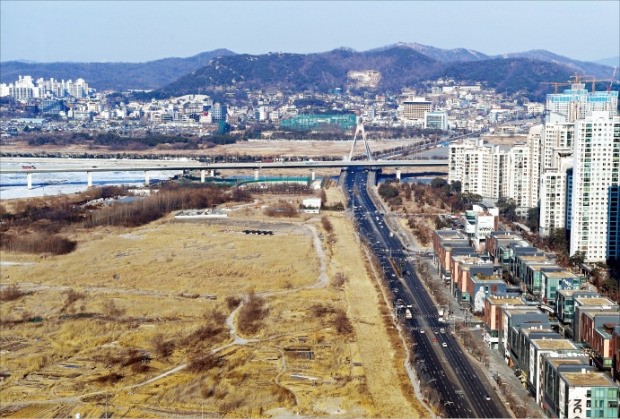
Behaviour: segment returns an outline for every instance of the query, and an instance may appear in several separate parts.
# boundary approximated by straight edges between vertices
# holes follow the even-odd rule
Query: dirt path
[[[83,398],[111,393],[123,392],[145,386],[184,370],[189,364],[183,363],[154,377],[139,383],[112,390],[104,390],[71,397],[63,397],[53,399],[11,403],[4,405],[3,408],[23,408],[33,405],[55,403],[79,403]],[[326,287],[329,281],[327,273],[327,259],[318,232],[313,225],[306,224],[305,226],[312,235],[314,248],[319,259],[319,274],[317,280],[314,284],[293,289],[273,292],[264,292],[257,295],[271,296],[298,292],[305,289],[316,289]],[[226,319],[226,325],[233,341],[211,350],[213,354],[235,345],[247,345],[252,343],[268,341],[280,338],[288,334],[279,334],[258,339],[247,339],[238,335],[235,323],[236,316],[245,302],[241,302]],[[94,287],[84,287],[83,290],[103,293],[128,294],[158,296],[179,297],[178,293],[171,293],[143,290],[124,290],[116,288]],[[22,290],[31,292],[47,290],[66,291],[72,288],[67,286],[53,286],[41,284],[23,282],[18,284]],[[286,369],[284,364],[281,372],[275,379],[276,385],[286,388],[279,381],[279,377]],[[295,397],[298,405],[298,396],[291,390],[287,388]],[[285,223],[288,227],[291,223]]]

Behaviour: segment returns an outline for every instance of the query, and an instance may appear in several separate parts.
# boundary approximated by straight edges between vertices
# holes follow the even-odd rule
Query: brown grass
[[[200,416],[202,399],[210,416],[252,417],[273,415],[272,408],[310,416],[332,416],[342,414],[346,417],[380,416],[415,417],[415,413],[401,392],[397,371],[399,366],[382,318],[383,311],[377,309],[376,291],[372,286],[353,238],[353,230],[341,214],[329,215],[337,240],[327,260],[330,285],[324,288],[298,289],[316,283],[318,276],[318,259],[307,228],[292,223],[265,222],[260,207],[239,211],[240,223],[233,218],[220,223],[176,223],[167,218],[138,228],[122,229],[115,227],[98,228],[89,232],[77,230],[71,236],[81,244],[69,255],[42,257],[1,252],[2,259],[33,263],[28,265],[12,265],[0,272],[1,283],[18,284],[20,291],[33,292],[32,296],[0,304],[0,317],[18,319],[22,312],[45,319],[39,323],[20,323],[0,328],[0,343],[9,342],[13,346],[0,357],[0,370],[12,372],[3,385],[3,402],[12,403],[109,391],[110,408],[116,416]],[[248,296],[237,314],[238,334],[260,335],[261,339],[244,346],[233,344],[225,326],[226,317],[240,304],[239,294]],[[92,398],[78,405],[83,415],[102,416],[102,402]],[[143,387],[127,388],[187,362],[191,366]],[[275,230],[274,236],[246,236],[238,232],[246,227]],[[46,404],[34,415],[47,417],[62,413]],[[61,310],[70,302],[67,312],[80,305],[78,314],[68,315]],[[311,380],[294,378],[294,374],[315,378]],[[35,411],[26,406],[16,414]],[[269,297],[261,297],[262,292],[273,292]]]

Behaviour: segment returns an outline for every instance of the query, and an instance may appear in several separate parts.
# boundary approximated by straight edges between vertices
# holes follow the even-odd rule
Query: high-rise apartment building
[[[483,141],[470,139],[451,144],[449,148],[449,182],[461,181],[461,191],[480,195],[484,198],[495,200],[504,197],[513,199],[519,208],[525,209],[536,206],[538,198],[538,168],[540,159],[539,146],[542,126],[536,126],[531,129],[526,142],[509,145],[490,144]]]
[[[89,95],[89,87],[87,82],[80,78],[75,81],[69,80],[63,80],[59,81],[52,78],[47,80],[40,78],[34,81],[31,76],[19,76],[17,82],[8,84],[3,84],[0,88],[0,96],[12,96],[17,102],[26,102],[32,98],[62,98],[66,97],[85,98]]]
[[[539,233],[543,236],[547,235],[554,229],[561,228],[572,229],[572,210],[574,191],[572,187],[572,165],[565,160],[572,155],[574,151],[575,123],[595,114],[599,116],[607,115],[610,119],[617,115],[618,97],[618,91],[588,92],[583,83],[573,83],[570,89],[566,89],[563,93],[547,95],[546,105],[547,113],[540,148],[541,153],[540,176],[540,206]]]
[[[575,122],[575,129],[573,159],[573,178],[570,250],[571,255],[578,251],[584,252],[586,261],[604,261],[609,257],[618,257],[617,243],[619,170],[620,170],[620,116],[610,117],[607,111],[593,111],[592,115]]]
[[[567,216],[571,214],[567,210],[569,187],[570,178],[569,174],[573,164],[572,156],[565,156],[559,164],[557,169],[552,169],[544,171],[540,180],[540,207],[539,234],[542,236],[547,236],[555,229],[566,228]]]

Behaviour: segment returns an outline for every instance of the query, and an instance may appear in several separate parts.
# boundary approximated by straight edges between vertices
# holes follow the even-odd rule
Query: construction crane
[[[607,92],[611,91],[612,85],[614,81],[614,79],[618,68],[617,65],[614,69],[611,79],[610,83],[607,89]]]
[[[553,85],[554,87],[554,93],[557,94],[558,92],[558,87],[561,86],[571,85],[573,83],[567,82],[541,82],[541,84],[549,85]]]
[[[587,81],[591,83],[591,91],[594,92],[595,90],[595,84],[598,82],[609,82],[609,84],[606,90],[607,92],[611,91],[614,82],[618,82],[619,81],[615,79],[616,70],[617,72],[617,67],[614,67],[614,70],[612,75],[610,79],[599,79],[593,78]]]

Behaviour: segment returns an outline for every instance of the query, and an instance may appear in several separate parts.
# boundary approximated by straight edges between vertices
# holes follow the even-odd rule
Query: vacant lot
[[[45,257],[2,253],[0,322],[0,367],[3,416],[38,417],[81,415],[100,416],[107,412],[116,416],[224,415],[234,417],[286,415],[414,417],[422,414],[411,394],[403,367],[404,353],[391,325],[383,299],[355,242],[353,229],[342,212],[327,214],[332,226],[328,232],[319,217],[301,216],[288,219],[266,217],[263,206],[267,201],[241,206],[225,221],[181,223],[170,217],[139,228],[123,229],[110,228],[73,232],[79,248],[69,255]],[[272,236],[244,235],[244,228],[271,229]],[[329,201],[337,200],[336,188],[329,188]],[[275,202],[284,198],[262,198]]]

